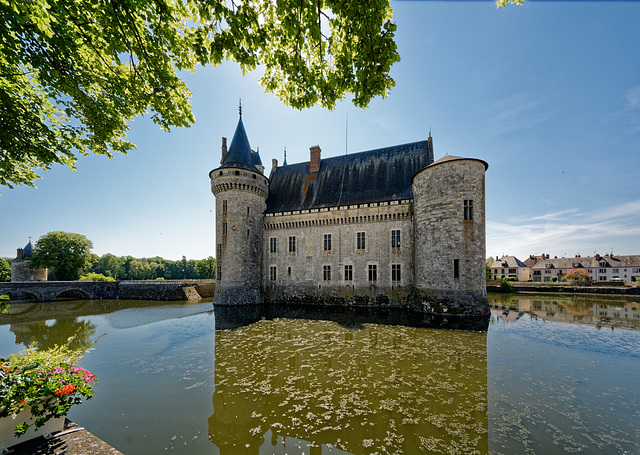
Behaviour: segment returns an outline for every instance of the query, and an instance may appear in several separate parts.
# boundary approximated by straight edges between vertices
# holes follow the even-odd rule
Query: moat
[[[640,303],[635,299],[526,295],[489,295],[493,314],[487,331],[459,331],[428,328],[393,317],[383,318],[387,324],[372,323],[370,316],[347,309],[314,320],[307,314],[268,314],[249,308],[212,308],[211,302],[91,301],[59,301],[48,303],[0,303],[0,357],[22,350],[31,341],[44,348],[76,336],[72,343],[88,346],[92,340],[106,333],[80,363],[100,377],[94,399],[72,409],[69,417],[124,453],[255,454],[493,453],[640,453],[640,394],[636,383],[640,373]]]

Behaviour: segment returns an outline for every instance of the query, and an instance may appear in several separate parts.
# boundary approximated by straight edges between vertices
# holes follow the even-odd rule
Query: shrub
[[[116,280],[112,277],[108,277],[102,274],[98,273],[91,272],[87,274],[82,276],[81,276],[79,280],[82,281],[114,281]]]
[[[558,282],[558,277],[556,276],[552,276],[551,278],[551,282],[555,283]]]
[[[511,282],[507,279],[503,279],[501,282],[500,287],[500,292],[509,293],[515,292],[514,291],[513,286]]]

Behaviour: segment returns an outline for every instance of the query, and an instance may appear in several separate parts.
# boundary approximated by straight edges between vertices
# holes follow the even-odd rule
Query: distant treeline
[[[164,259],[160,257],[147,258],[119,257],[112,254],[106,254],[100,257],[94,255],[91,267],[86,269],[84,273],[96,273],[119,280],[191,279],[210,279],[215,278],[215,258],[210,257],[200,260],[187,260],[184,255],[181,260],[174,261]]]

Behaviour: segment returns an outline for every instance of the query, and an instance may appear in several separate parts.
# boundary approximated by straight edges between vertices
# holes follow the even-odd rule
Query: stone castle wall
[[[262,281],[268,301],[298,303],[306,302],[359,303],[398,303],[406,300],[407,290],[413,286],[413,237],[412,200],[388,202],[270,214],[265,217],[262,245],[263,270]],[[392,265],[399,267],[399,280],[392,281]],[[364,248],[358,248],[358,234],[364,234]],[[399,234],[394,243],[400,246],[392,247],[392,230]],[[375,267],[375,277],[370,276],[370,267]],[[290,248],[290,237],[295,244]]]
[[[465,159],[455,159],[427,167],[415,176],[413,180],[415,236],[415,282],[418,303],[425,305],[429,311],[463,314],[488,314],[488,301],[486,295],[485,262],[485,163],[479,160]]]
[[[262,174],[242,169],[219,169],[211,172],[212,191],[216,197],[216,232],[217,286],[214,298],[214,304],[254,304],[263,302],[261,283],[260,239],[262,235],[263,213],[266,207],[265,201],[268,194],[268,180]]]

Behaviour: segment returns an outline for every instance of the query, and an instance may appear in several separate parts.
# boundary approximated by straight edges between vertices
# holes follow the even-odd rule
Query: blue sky
[[[319,143],[324,158],[354,152],[426,139],[431,128],[436,159],[446,154],[479,158],[490,163],[486,176],[487,256],[511,254],[523,259],[534,253],[561,257],[592,253],[640,254],[640,26],[640,2],[556,2],[526,1],[524,6],[497,9],[491,0],[470,2],[392,1],[397,26],[396,43],[402,60],[391,69],[397,85],[386,99],[375,99],[366,110],[355,108],[347,98],[332,111],[316,108],[300,111],[286,107],[259,85],[259,71],[243,77],[237,65],[230,62],[216,68],[203,68],[183,76],[193,93],[192,104],[197,123],[190,128],[164,133],[146,117],[133,121],[128,137],[139,147],[127,156],[79,158],[76,173],[61,165],[43,174],[36,188],[0,188],[0,256],[14,258],[17,248],[54,230],[82,233],[94,243],[93,253],[199,259],[215,254],[214,198],[210,190],[209,171],[219,166],[221,137],[231,138],[236,127],[238,98],[242,98],[244,123],[253,149],[258,147],[268,175],[273,157],[281,163],[285,145],[289,164],[309,160],[309,147]],[[348,117],[348,138],[344,133]]]

